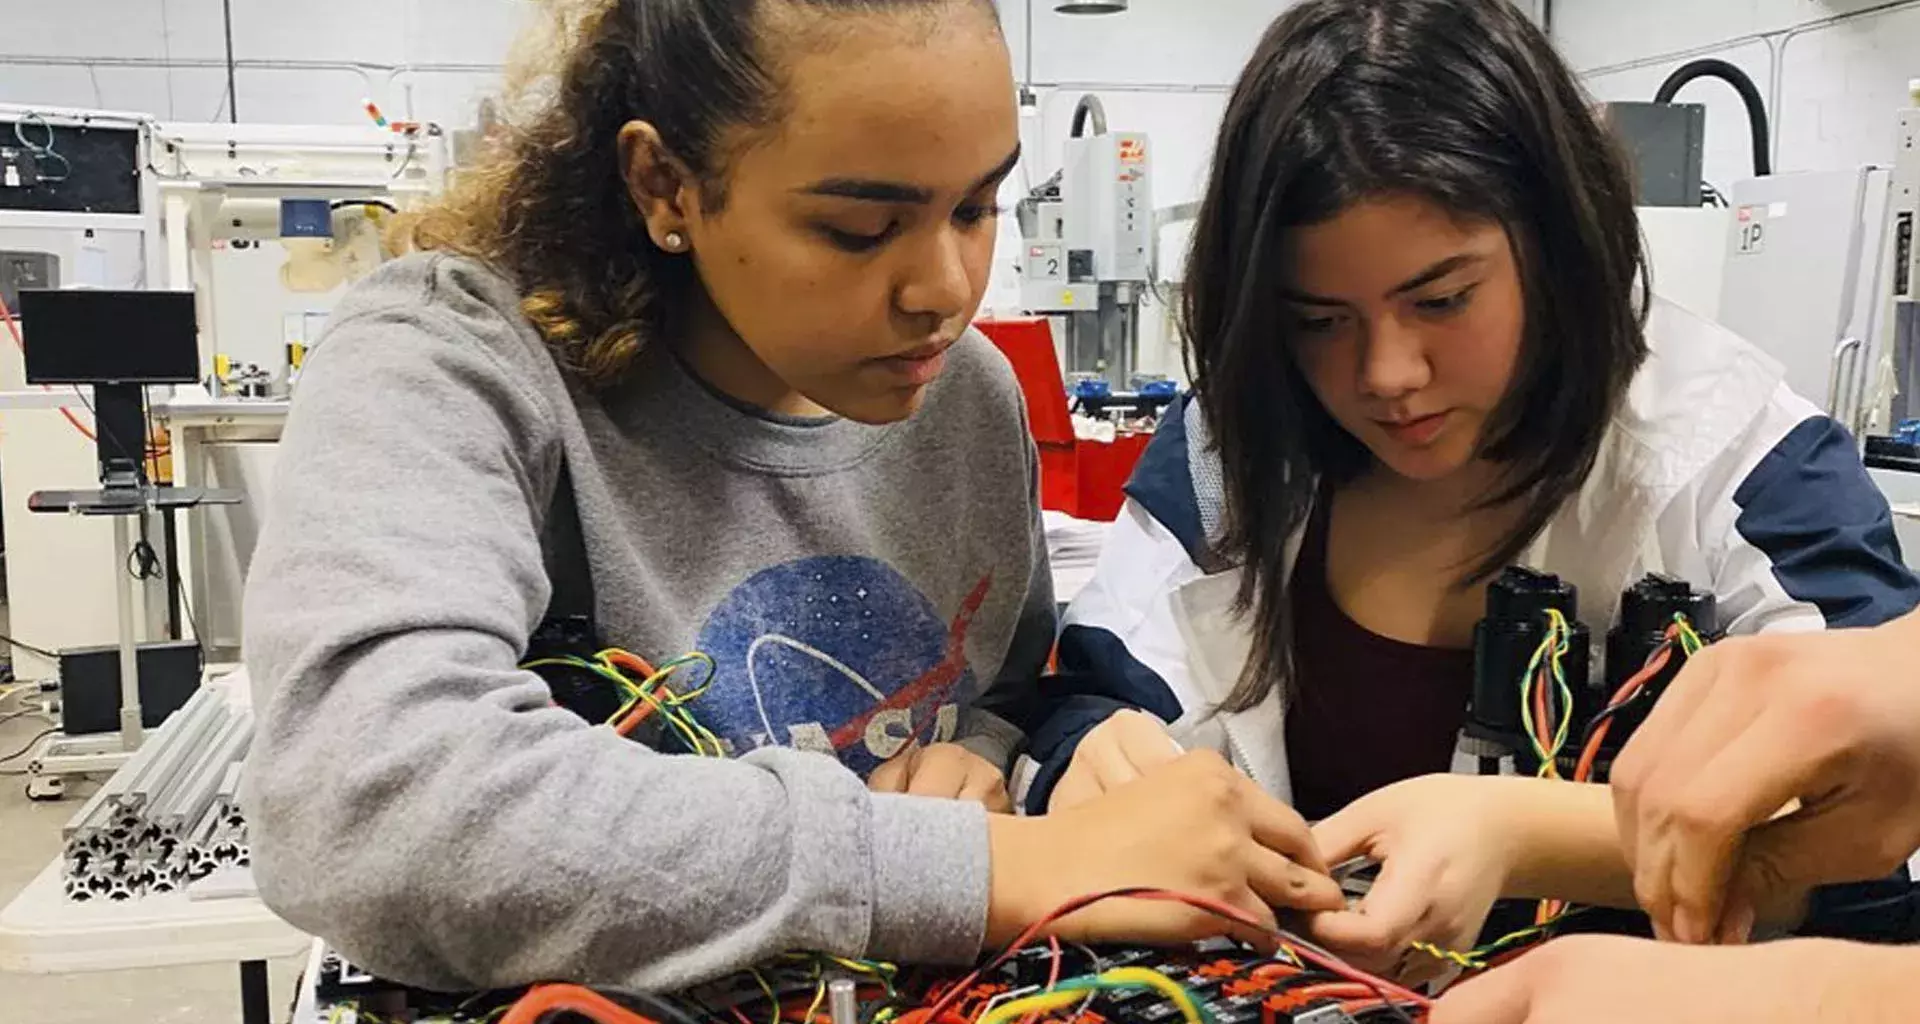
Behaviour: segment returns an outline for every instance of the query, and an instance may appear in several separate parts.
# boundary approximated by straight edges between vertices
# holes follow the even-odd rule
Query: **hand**
[[[1612,777],[1619,831],[1638,897],[1661,935],[1687,942],[1743,941],[1755,920],[1791,923],[1803,912],[1805,893],[1816,885],[1871,879],[1892,872],[1920,846],[1920,690],[1913,677],[1914,652],[1920,649],[1920,614],[1876,629],[1730,640],[1700,653],[1687,665],[1618,759]]]
[[[990,819],[991,891],[987,941],[1003,946],[1029,925],[1076,897],[1135,887],[1166,889],[1227,904],[1259,924],[1260,929],[1230,926],[1220,918],[1176,903],[1109,899],[1067,917],[1048,929],[1054,934],[1081,941],[1175,943],[1227,933],[1271,948],[1265,931],[1275,926],[1275,906],[1322,912],[1344,904],[1303,820],[1211,751],[1199,751],[1147,771],[1142,777],[1079,807],[1042,817]]]
[[[1420,941],[1463,952],[1474,947],[1494,902],[1503,894],[1517,842],[1497,812],[1503,780],[1436,774],[1404,781],[1371,793],[1315,827],[1314,837],[1331,864],[1363,856],[1383,865],[1367,896],[1353,909],[1318,915],[1309,925],[1310,936],[1365,970],[1394,975],[1405,985],[1432,980],[1449,969],[1440,959],[1419,955],[1406,958],[1410,944]]]
[[[1893,1023],[1907,1018],[1917,998],[1912,951],[1805,939],[1738,948],[1681,947],[1613,936],[1577,936],[1551,942],[1511,963],[1450,990],[1431,1011],[1428,1024],[1614,1024],[1626,1020],[1651,1024],[1749,1024],[1761,1021]]]
[[[1169,734],[1159,718],[1143,711],[1119,711],[1088,733],[1077,746],[1068,769],[1057,784],[1049,799],[1049,812],[1066,810],[1089,802],[1138,778],[1149,769],[1180,757],[1184,750]]]
[[[990,813],[1012,814],[1013,807],[1002,772],[984,759],[958,744],[944,743],[927,746],[913,745],[875,770],[869,778],[869,789],[881,793],[898,793],[944,799],[969,800],[983,804]]]

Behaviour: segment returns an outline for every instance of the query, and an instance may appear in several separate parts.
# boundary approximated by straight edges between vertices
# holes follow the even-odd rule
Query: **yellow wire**
[[[1030,1014],[1045,1013],[1079,1003],[1084,999],[1088,991],[1112,988],[1150,988],[1166,996],[1181,1012],[1187,1024],[1207,1024],[1207,1020],[1187,990],[1158,971],[1139,967],[1123,967],[1110,970],[1094,977],[1063,982],[1053,991],[1007,1002],[979,1019],[975,1024],[1003,1024]]]
[[[825,1001],[827,994],[827,982],[823,979],[818,982],[814,999],[808,1008],[803,1018],[806,1024],[812,1024],[820,1007]]]
[[[778,996],[761,972],[756,969],[750,969],[749,972],[767,997],[770,1004],[770,1024],[780,1024],[781,1010]]]
[[[1485,969],[1486,963],[1473,955],[1443,948],[1431,943],[1423,942],[1410,943],[1412,949],[1426,954],[1441,961],[1471,970]]]
[[[1204,1017],[1186,989],[1157,971],[1139,967],[1123,967],[1104,972],[1097,978],[1103,983],[1125,985],[1142,985],[1160,991],[1179,1008],[1189,1024],[1202,1024]]]
[[[1010,1001],[1001,1005],[978,1020],[975,1024],[1004,1024],[1032,1013],[1043,1013],[1064,1008],[1081,1002],[1086,996],[1083,990],[1075,989],[1045,993]]]

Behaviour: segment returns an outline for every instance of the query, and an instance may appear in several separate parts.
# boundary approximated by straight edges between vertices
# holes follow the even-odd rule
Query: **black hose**
[[[1070,137],[1081,138],[1090,118],[1094,136],[1107,134],[1107,122],[1103,104],[1097,95],[1088,94],[1081,97],[1075,109],[1072,121]]]
[[[1721,59],[1706,58],[1689,62],[1678,69],[1660,85],[1653,100],[1658,103],[1670,103],[1681,88],[1696,78],[1715,77],[1727,82],[1738,92],[1746,107],[1752,138],[1754,172],[1757,177],[1772,174],[1769,118],[1760,91],[1749,75],[1736,65]]]
[[[228,110],[231,123],[238,124],[237,101],[236,63],[234,44],[231,0],[223,0],[223,14],[225,34],[225,54],[228,98]]]

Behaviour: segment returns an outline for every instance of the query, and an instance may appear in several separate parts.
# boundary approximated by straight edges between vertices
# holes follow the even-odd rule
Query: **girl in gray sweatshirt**
[[[930,962],[964,961],[1075,894],[1137,884],[1184,888],[1266,914],[1269,903],[1337,900],[1298,818],[1201,756],[1060,820],[1006,818],[1005,777],[1022,733],[990,708],[1029,706],[1053,636],[1053,602],[1036,502],[1036,463],[1015,378],[991,345],[970,330],[993,254],[996,191],[1019,155],[1006,48],[985,0],[587,0],[556,5],[559,50],[482,160],[408,227],[415,254],[386,265],[344,300],[303,372],[248,586],[245,646],[263,720],[245,781],[261,892],[278,912],[380,973],[450,990],[560,979],[653,990],[686,985],[794,948]],[[721,757],[667,756],[557,707],[543,679],[520,666],[553,598],[557,507],[569,514],[591,574],[592,616],[607,642],[657,662],[693,650],[712,660],[712,680],[688,705]],[[1173,937],[1219,929],[1201,916],[1164,905],[1117,906],[1071,919],[1062,929],[1094,937]]]

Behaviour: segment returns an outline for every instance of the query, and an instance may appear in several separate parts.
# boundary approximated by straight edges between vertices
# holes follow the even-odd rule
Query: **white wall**
[[[1599,99],[1649,100],[1669,72],[1696,56],[1716,56],[1743,67],[1768,97],[1775,130],[1775,169],[1781,171],[1838,169],[1869,163],[1890,163],[1894,152],[1894,109],[1908,105],[1908,80],[1920,77],[1920,4],[1843,0],[1555,0],[1553,11],[1555,40]],[[1706,179],[1723,187],[1753,172],[1745,110],[1729,85],[1702,79],[1686,87],[1677,99],[1708,104]]]
[[[394,119],[407,117],[410,85],[413,118],[458,126],[471,123],[477,98],[497,81],[497,71],[517,30],[537,7],[526,0],[335,0],[324,4],[293,0],[232,0],[239,114],[249,122],[348,124],[365,122],[360,102],[371,97]],[[226,120],[225,31],[220,0],[0,0],[0,102],[145,112],[181,121]]]

